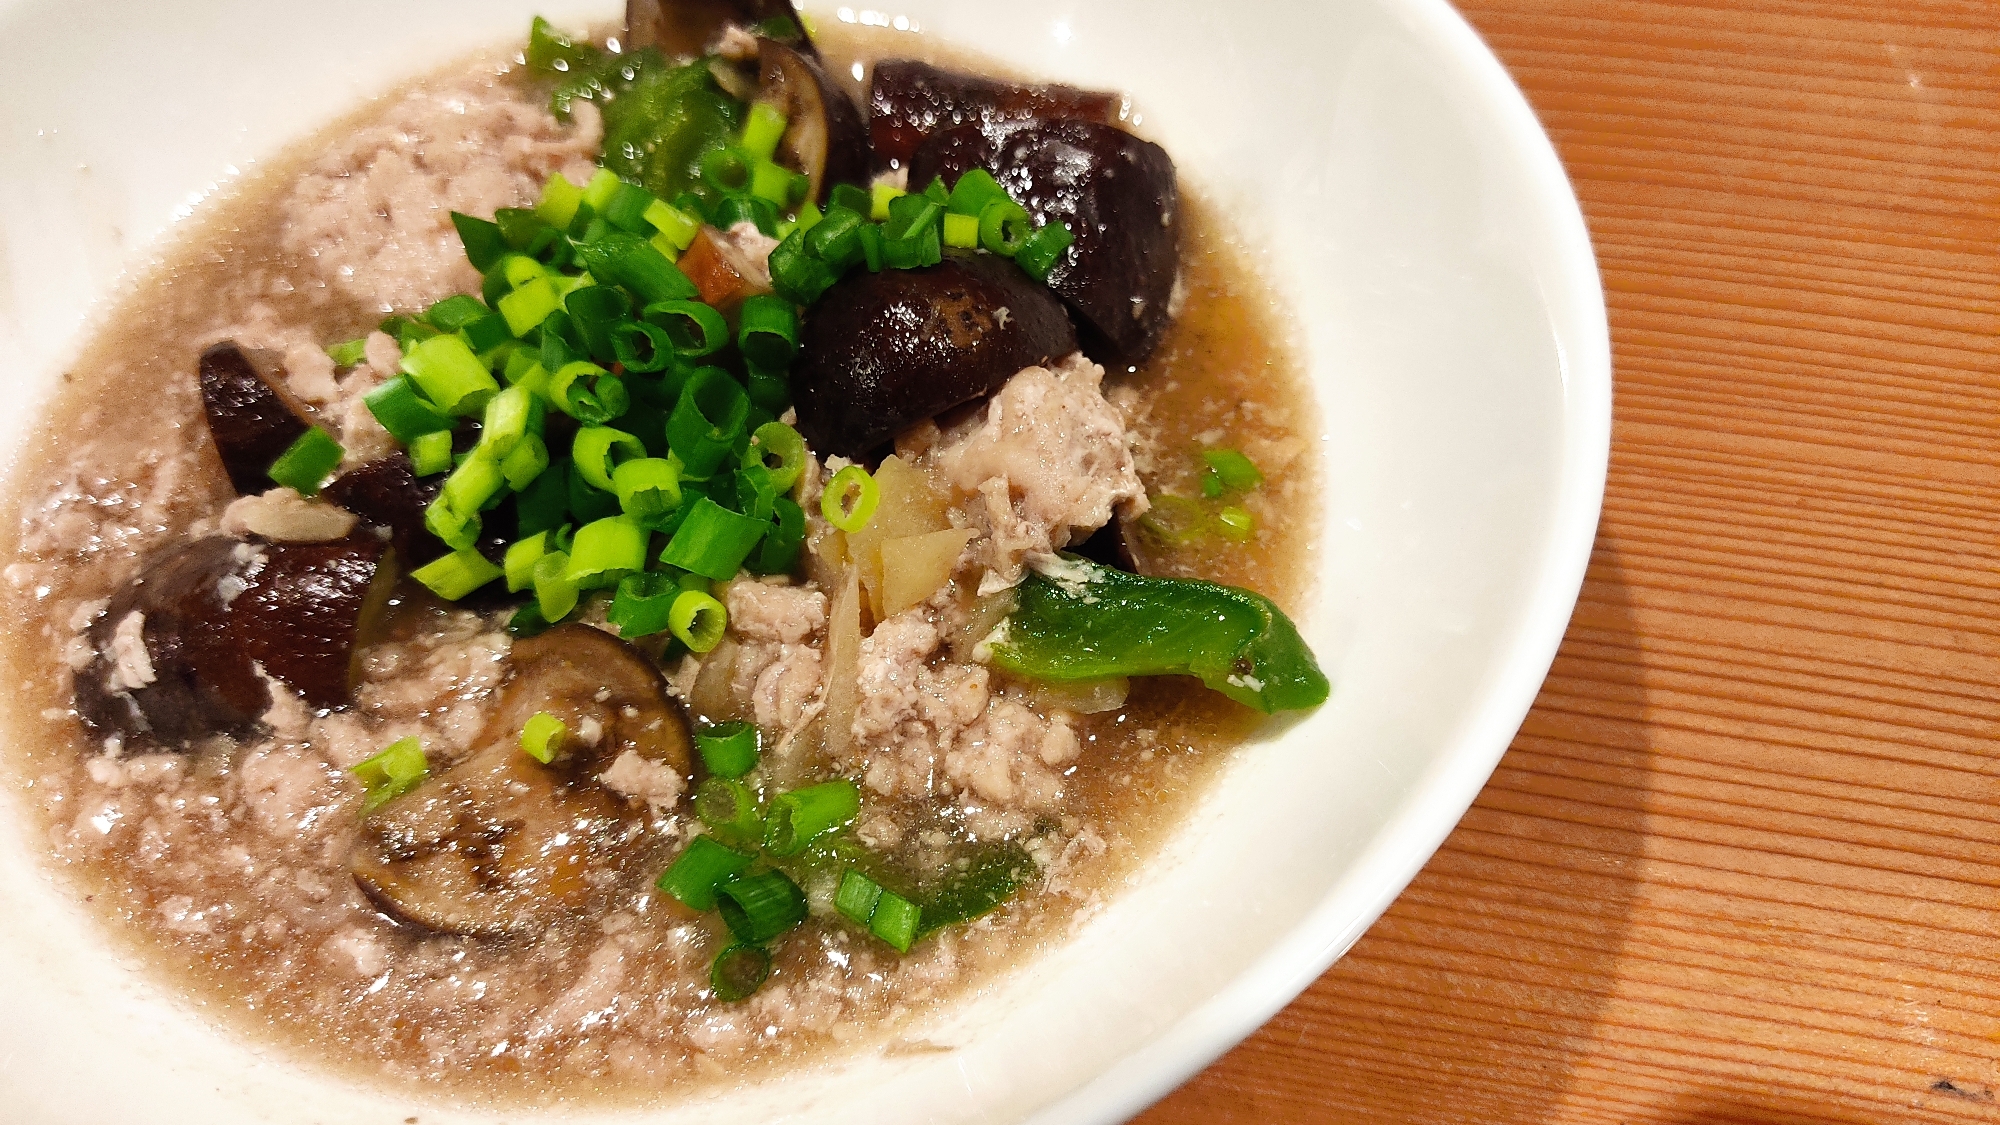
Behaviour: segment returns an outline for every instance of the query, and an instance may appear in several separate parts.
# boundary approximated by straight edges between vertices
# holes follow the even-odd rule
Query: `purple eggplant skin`
[[[198,361],[199,383],[207,426],[234,489],[241,495],[261,493],[271,486],[268,469],[310,425],[305,408],[287,390],[267,379],[234,341],[224,341],[205,350]]]
[[[344,471],[322,489],[321,495],[330,502],[353,513],[369,524],[390,529],[398,558],[412,569],[450,552],[447,547],[424,527],[425,511],[441,490],[443,478],[419,479],[407,454],[399,452]]]
[[[625,51],[654,46],[669,56],[699,54],[728,23],[750,28],[772,19],[787,18],[804,27],[791,0],[627,0],[623,44]],[[817,59],[817,50],[808,38],[799,43],[801,50]]]
[[[792,376],[798,429],[818,452],[861,459],[911,424],[991,393],[1019,370],[1063,358],[1077,350],[1076,333],[1060,303],[1005,258],[953,252],[937,266],[911,270],[855,271],[826,292],[807,312],[801,333],[801,351]]]
[[[810,183],[808,198],[823,202],[835,183],[867,184],[869,177],[868,136],[857,105],[831,80],[811,55],[769,38],[759,38],[760,88],[757,101],[770,103],[786,116],[788,124],[779,144],[780,162],[806,175]]]
[[[869,87],[869,135],[878,170],[907,166],[922,143],[936,132],[966,124],[990,128],[1021,121],[1070,117],[1110,124],[1118,119],[1123,101],[1115,94],[1059,85],[1036,85],[1008,82],[947,70],[912,60],[884,60],[876,65]],[[918,190],[930,180],[911,177],[912,190]]]
[[[272,700],[259,669],[293,687],[315,708],[339,707],[350,700],[353,649],[386,599],[395,569],[382,539],[364,533],[333,542],[308,544],[250,543],[215,535],[170,549],[110,600],[106,613],[86,633],[96,658],[75,676],[77,713],[92,727],[175,751],[216,734],[240,736],[254,730]],[[132,613],[142,614],[138,632],[153,679],[139,686],[114,677],[118,662],[115,639],[121,625]]]
[[[1161,147],[1108,125],[1074,119],[1018,123],[996,128],[962,126],[933,135],[913,156],[910,183],[925,184],[940,174],[948,185],[973,168],[985,168],[1039,223],[1065,222],[1076,239],[1047,275],[1046,284],[1074,309],[1082,323],[1085,353],[1108,367],[1137,365],[1153,353],[1171,320],[1169,306],[1179,267],[1179,203],[1174,163]]]

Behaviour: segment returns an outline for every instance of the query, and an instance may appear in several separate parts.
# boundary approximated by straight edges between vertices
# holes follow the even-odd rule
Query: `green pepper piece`
[[[1267,713],[1310,708],[1326,701],[1330,685],[1290,620],[1270,600],[1253,592],[1203,581],[1137,576],[1065,554],[1029,575],[1016,590],[1017,607],[987,641],[993,667],[1021,676],[1060,681],[1186,673],[1237,701]]]
[[[635,53],[633,79],[603,104],[605,133],[602,149],[604,166],[626,180],[635,181],[663,200],[700,187],[700,161],[710,151],[730,145],[736,137],[746,108],[717,87],[706,59],[671,67],[650,48]]]
[[[929,895],[919,897],[920,915],[915,937],[920,939],[944,927],[971,921],[993,911],[1014,895],[1020,885],[1036,874],[1035,864],[1026,851],[1017,845],[1009,843],[990,848],[973,860],[967,869],[954,873],[944,885],[933,889]]]

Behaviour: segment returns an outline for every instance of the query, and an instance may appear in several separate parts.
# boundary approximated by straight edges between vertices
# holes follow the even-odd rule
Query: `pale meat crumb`
[[[126,614],[115,627],[109,643],[108,655],[113,659],[109,677],[109,687],[113,692],[134,691],[155,682],[156,673],[144,639],[144,614],[135,610]]]
[[[274,542],[318,543],[344,538],[352,532],[357,522],[354,514],[316,497],[309,499],[290,487],[281,486],[262,493],[238,498],[223,511],[219,527],[225,534],[240,538],[255,536]]]
[[[598,778],[605,786],[629,798],[643,801],[657,809],[669,809],[678,801],[684,786],[683,778],[670,766],[650,760],[633,750],[624,750]]]

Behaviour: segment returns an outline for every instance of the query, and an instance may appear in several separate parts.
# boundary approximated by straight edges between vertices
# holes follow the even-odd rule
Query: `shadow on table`
[[[1347,956],[1255,1036],[1139,1119],[1145,1125],[1321,1122],[1526,1124],[1553,1118],[1579,1063],[1605,1048],[1593,1036],[1613,983],[1638,878],[1650,774],[1644,661],[1614,546],[1600,538],[1575,615],[1533,710],[1474,807],[1408,890]],[[1686,1124],[1738,1121],[1719,1102],[1711,1118],[1703,1106]]]

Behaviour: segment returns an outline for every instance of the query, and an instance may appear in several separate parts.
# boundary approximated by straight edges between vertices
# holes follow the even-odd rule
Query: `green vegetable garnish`
[[[1269,599],[1250,591],[1203,581],[1135,576],[1065,554],[1057,562],[1030,575],[1016,590],[1017,606],[988,639],[993,667],[1024,677],[1066,681],[1163,674],[1193,674],[1214,690],[1266,713],[1311,708],[1325,701],[1330,685],[1292,623]]]

